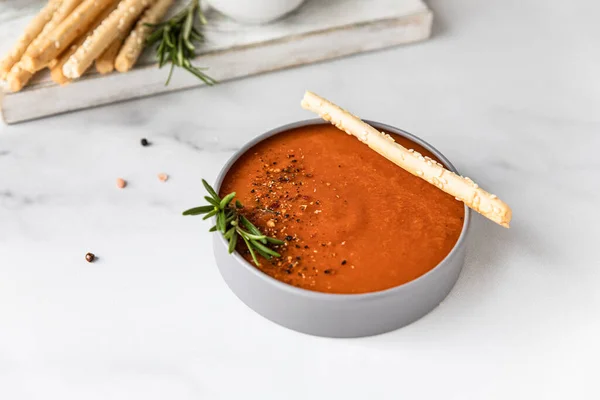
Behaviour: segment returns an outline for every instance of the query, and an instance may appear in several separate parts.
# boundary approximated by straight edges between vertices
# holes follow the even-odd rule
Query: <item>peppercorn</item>
[[[341,265],[344,265],[348,262],[346,260],[342,260]]]
[[[288,235],[284,238],[288,241],[294,240],[293,239],[293,237],[289,235]]]
[[[95,255],[92,253],[88,252],[85,256],[86,261],[90,263],[94,262],[95,258]]]
[[[146,147],[147,146],[150,144],[146,138],[142,138],[140,142],[142,146]]]

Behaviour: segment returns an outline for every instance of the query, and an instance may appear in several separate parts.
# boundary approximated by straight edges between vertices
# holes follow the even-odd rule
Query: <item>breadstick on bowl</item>
[[[356,137],[370,148],[410,173],[423,179],[463,202],[469,207],[502,226],[508,228],[512,215],[510,207],[496,196],[485,191],[468,178],[460,176],[446,169],[436,161],[422,155],[411,149],[407,149],[394,141],[392,137],[377,130],[350,113],[327,100],[311,92],[306,92],[301,103],[302,107],[315,113],[341,130]]]
[[[27,69],[31,71],[36,71],[45,66],[60,55],[64,51],[81,35],[86,31],[100,13],[114,2],[111,0],[85,0],[75,8],[53,31],[49,33],[40,46],[32,55],[27,55],[23,57],[23,61]]]
[[[117,37],[120,32],[124,31],[126,26],[137,19],[148,5],[153,2],[150,0],[122,0],[117,7],[85,41],[81,47],[75,52],[63,66],[63,74],[70,79],[78,78],[111,43]]]
[[[55,60],[54,65],[50,68],[52,80],[60,85],[64,85],[72,81],[63,74],[62,69],[64,65],[75,51],[83,44],[87,37],[93,33],[93,32],[112,11],[117,7],[119,0],[113,0],[113,4],[104,10],[96,19],[92,25],[85,34],[80,37],[68,50],[64,52]]]
[[[50,20],[60,4],[60,0],[50,0],[46,6],[32,19],[26,27],[24,32],[7,55],[0,61],[0,79],[6,79],[8,74],[15,64],[19,62],[21,58],[26,51],[28,47],[43,30]]]
[[[172,4],[174,0],[157,0],[144,14],[137,23],[135,27],[124,42],[115,61],[115,68],[120,72],[126,72],[131,69],[138,59],[145,45],[145,41],[152,31],[151,27],[146,24],[155,24],[161,21],[168,9]]]
[[[49,34],[57,28],[61,22],[65,20],[71,13],[81,2],[81,0],[61,0],[50,21],[46,24],[41,32],[32,42],[27,48],[22,59],[27,60],[34,56],[40,51],[41,47],[45,42]],[[41,69],[46,65],[42,65],[34,69],[28,62],[24,62],[23,65],[32,74]]]

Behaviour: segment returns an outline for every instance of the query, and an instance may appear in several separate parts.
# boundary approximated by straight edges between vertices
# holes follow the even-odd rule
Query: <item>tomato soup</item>
[[[374,292],[391,288],[413,280],[429,271],[444,259],[454,246],[462,230],[464,218],[464,204],[432,185],[398,167],[357,140],[329,124],[318,124],[299,128],[275,135],[257,144],[241,156],[229,170],[221,186],[220,196],[236,191],[238,200],[244,205],[242,213],[265,234],[284,240],[285,244],[276,249],[283,257],[267,260],[259,256],[260,270],[271,277],[294,286],[314,291],[345,294]],[[429,151],[403,137],[390,134],[399,144],[436,159]],[[238,252],[252,264],[252,259],[247,249],[239,244]]]

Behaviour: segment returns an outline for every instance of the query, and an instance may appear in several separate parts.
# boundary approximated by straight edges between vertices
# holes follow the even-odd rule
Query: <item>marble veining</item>
[[[346,398],[525,399],[600,399],[596,366],[600,355],[600,264],[597,245],[600,238],[600,113],[598,3],[576,8],[567,2],[443,1],[428,1],[436,16],[434,37],[428,42],[194,90],[108,106],[12,126],[0,125],[0,399],[236,399],[260,397],[266,399]],[[505,200],[515,212],[510,231],[474,215],[466,263],[455,289],[439,307],[418,322],[390,334],[357,340],[329,340],[301,335],[276,326],[250,311],[227,289],[214,266],[208,223],[180,216],[182,210],[200,203],[204,193],[199,179],[214,180],[225,161],[249,139],[281,124],[314,117],[298,105],[306,88],[315,91],[363,117],[397,126],[424,138],[447,156],[460,171]],[[125,190],[115,188],[118,176],[130,182]],[[92,265],[83,259],[89,250],[99,257]],[[162,171],[171,177],[165,184],[156,177]],[[141,147],[143,136],[153,145]]]

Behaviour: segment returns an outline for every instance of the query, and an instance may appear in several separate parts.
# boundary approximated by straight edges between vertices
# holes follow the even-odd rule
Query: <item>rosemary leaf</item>
[[[266,237],[266,241],[268,241],[270,243],[277,245],[281,245],[285,244],[285,242],[276,238],[270,237]]]
[[[228,252],[231,254],[235,250],[237,242],[238,234],[237,234],[234,229],[234,232],[229,242]]]
[[[191,13],[187,13],[185,19],[183,27],[183,37],[185,38],[189,38],[193,25],[193,14]]]
[[[259,235],[251,234],[245,231],[238,227],[237,230],[238,233],[242,236],[248,238],[246,239],[259,240],[259,241],[267,238],[266,237],[265,235]]]
[[[251,243],[258,249],[266,253],[276,257],[281,257],[281,255],[267,247],[258,241],[254,240],[250,240]]]
[[[220,203],[219,207],[223,209],[224,208],[230,203],[235,196],[236,194],[234,191],[223,198]]]
[[[208,196],[204,196],[204,199],[214,206],[217,207],[221,206],[220,205],[220,201],[218,201],[213,198]]]
[[[205,220],[215,215],[220,211],[213,209],[214,210],[210,212],[203,217],[203,220]]]
[[[234,234],[236,234],[236,230],[233,226],[231,229],[227,230],[227,231],[224,235],[225,238],[229,240],[231,239]]]
[[[253,249],[252,246],[248,240],[242,236],[242,238],[244,241],[250,253],[254,263],[256,264],[254,265],[260,266],[260,264],[257,259]]]
[[[261,233],[256,226],[251,223],[247,218],[242,215],[240,219],[242,223],[252,234],[257,235],[261,235]],[[268,243],[266,238],[265,238],[260,241],[264,244]]]
[[[226,218],[223,210],[221,210],[217,215],[217,226],[220,232],[225,233],[226,231],[226,225],[225,220]]]
[[[254,248],[254,252],[255,251],[263,257],[267,259],[267,260],[271,260],[273,257],[269,254],[268,254],[257,248]]]
[[[210,212],[210,211],[214,210],[214,206],[199,206],[201,207],[197,207],[189,209],[183,212],[183,215],[198,215]]]
[[[208,193],[212,196],[215,201],[220,202],[221,200],[215,191],[208,183],[206,180],[202,179],[203,186],[204,186]]]
[[[172,77],[175,65],[176,64],[172,63],[170,68],[169,71],[165,86],[169,84]]]

